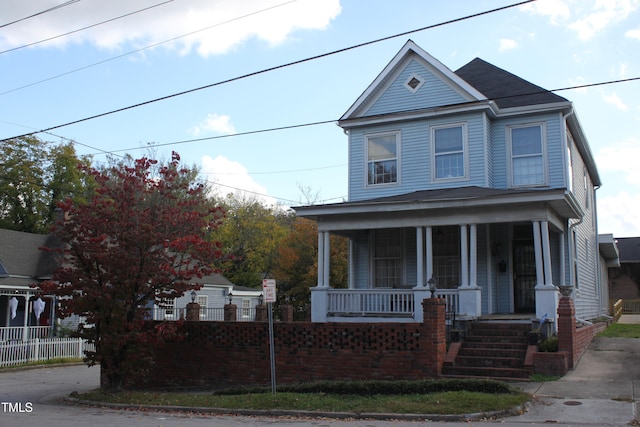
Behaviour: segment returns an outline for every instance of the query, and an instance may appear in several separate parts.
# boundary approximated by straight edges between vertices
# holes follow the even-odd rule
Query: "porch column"
[[[559,285],[562,286],[566,284],[566,278],[565,247],[565,234],[561,232],[559,240],[559,253],[560,251],[559,268],[560,274]]]
[[[419,225],[416,229],[416,270],[417,278],[416,287],[424,287],[424,256],[423,233],[423,227]]]
[[[533,226],[534,248],[536,268],[536,285],[540,286],[544,284],[544,279],[543,260],[541,238],[540,225],[540,221],[533,221]]]
[[[31,296],[29,292],[26,292],[25,297],[24,321],[23,326],[23,341],[28,341],[29,337],[29,328],[28,324],[29,308],[29,299]]]
[[[324,262],[324,275],[323,273],[324,282],[323,286],[328,288],[330,284],[330,234],[327,230],[324,233],[324,246],[323,244],[324,252],[323,260]]]
[[[324,231],[318,231],[318,267],[317,265],[318,270],[317,287],[323,287],[324,285]]]
[[[544,270],[544,284],[549,285],[553,283],[551,264],[549,231],[548,221],[542,221],[541,224],[542,247]]]
[[[426,229],[426,277],[429,278],[433,277],[433,241],[432,226],[428,226]]]
[[[553,322],[552,328],[555,332],[557,329],[556,317],[559,300],[558,288],[552,284],[553,280],[551,264],[551,253],[548,221],[534,221],[533,224],[536,266],[536,272],[537,284],[535,288],[536,306],[536,317],[540,319],[544,317]]]
[[[481,288],[477,286],[477,225],[473,224],[469,226],[465,225],[460,225],[461,269],[461,284],[458,290],[459,296],[459,316],[474,319],[481,315]]]
[[[470,267],[469,282],[469,286],[473,287],[477,287],[477,224],[470,224]]]
[[[469,250],[468,244],[467,225],[460,225],[461,251],[461,287],[469,287],[469,262],[468,258]]]

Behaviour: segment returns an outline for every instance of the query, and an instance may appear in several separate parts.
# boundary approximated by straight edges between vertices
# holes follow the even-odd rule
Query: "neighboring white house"
[[[571,287],[578,319],[592,319],[608,312],[606,265],[617,257],[613,240],[599,244],[596,216],[596,190],[601,183],[594,159],[572,102],[478,58],[454,72],[409,40],[338,122],[347,135],[349,172],[348,181],[348,202],[294,207],[298,215],[318,222],[318,286],[312,289],[312,320],[318,322],[332,321],[422,321],[421,299],[431,297],[430,287],[437,287],[436,295],[447,299],[447,308],[463,320],[499,314],[555,320],[560,286]],[[330,233],[349,238],[349,289],[332,289],[330,281]]]

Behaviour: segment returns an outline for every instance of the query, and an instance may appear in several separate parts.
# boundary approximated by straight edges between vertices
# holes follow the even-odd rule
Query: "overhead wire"
[[[69,0],[64,3],[57,5],[36,13],[1,25],[0,24],[0,28],[2,28],[36,17],[59,9],[70,5],[78,2],[81,0]]]
[[[34,82],[8,90],[0,92],[0,96],[27,88],[81,71],[118,59],[177,40],[188,36],[233,22],[292,3],[299,0],[289,0],[282,3],[255,11],[241,16],[237,17],[197,30],[155,43],[112,57],[74,69]]]
[[[175,0],[166,0],[166,1],[144,8],[122,15],[112,18],[87,26],[61,34],[37,41],[2,51],[0,51],[0,54],[4,54],[10,52],[16,51],[24,48],[29,47],[69,35],[92,28],[137,14],[172,2]]]
[[[415,33],[463,21],[530,3],[537,0],[526,0],[520,2],[476,13],[411,30],[353,45],[321,54],[252,72],[217,82],[194,88],[174,93],[131,105],[53,126],[38,131],[3,139],[0,142],[14,138],[28,136],[88,121],[140,107],[203,90],[241,80],[285,68],[353,50],[385,41]]]

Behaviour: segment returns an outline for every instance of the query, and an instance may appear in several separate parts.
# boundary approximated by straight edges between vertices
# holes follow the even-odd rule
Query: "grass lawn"
[[[356,395],[342,395],[322,393],[294,393],[290,392],[239,394],[231,395],[163,393],[145,392],[132,392],[108,393],[101,391],[94,391],[74,396],[80,399],[103,402],[148,405],[161,405],[234,409],[245,409],[268,410],[272,409],[333,412],[425,414],[463,414],[511,409],[530,400],[530,395],[523,393],[499,394],[463,391],[453,391],[423,394],[383,395],[362,396]]]
[[[627,324],[613,323],[598,336],[613,338],[640,338],[640,325],[634,324]]]

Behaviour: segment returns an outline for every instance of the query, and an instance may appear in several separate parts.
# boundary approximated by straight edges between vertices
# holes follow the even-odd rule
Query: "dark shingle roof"
[[[500,108],[517,107],[522,106],[553,103],[564,102],[568,102],[568,100],[489,63],[479,58],[476,58],[470,62],[454,72],[457,75],[483,94],[489,99],[494,100]]]
[[[620,263],[640,263],[640,237],[632,237],[630,238],[615,238],[620,256]]]
[[[0,229],[0,284],[7,285],[29,285],[49,278],[57,265],[54,253],[40,250],[41,247],[58,247],[57,240],[51,235],[36,234],[4,229]]]

